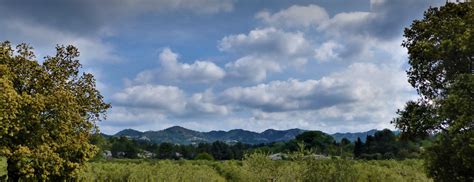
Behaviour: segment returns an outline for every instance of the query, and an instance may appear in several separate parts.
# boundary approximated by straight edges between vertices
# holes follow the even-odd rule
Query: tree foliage
[[[410,27],[405,29],[404,34],[405,38],[402,45],[408,49],[410,67],[408,71],[409,83],[418,90],[419,94],[425,98],[432,99],[444,96],[449,86],[456,78],[459,74],[472,73],[474,69],[473,65],[474,57],[474,30],[473,23],[474,19],[472,3],[462,3],[456,4],[452,3],[448,3],[440,8],[434,7],[430,8],[425,12],[423,20],[415,20]]]
[[[2,42],[0,46],[0,154],[8,159],[8,173],[9,179],[14,180],[25,178],[35,178],[39,180],[58,180],[75,176],[83,164],[95,154],[96,147],[89,143],[89,138],[93,132],[97,131],[96,123],[105,117],[105,112],[111,106],[103,102],[103,97],[96,88],[94,76],[90,74],[80,72],[81,65],[77,59],[79,52],[74,46],[56,46],[56,56],[49,56],[41,63],[35,60],[35,56],[30,46],[26,44],[20,44],[14,49],[9,42]]]
[[[303,142],[305,146],[309,149],[313,149],[317,152],[324,153],[326,153],[328,146],[335,142],[334,141],[333,137],[327,134],[320,131],[308,131],[296,136],[295,139],[300,142]]]
[[[406,40],[401,44],[408,49],[410,67],[408,71],[408,80],[421,96],[420,100],[416,102],[408,102],[403,111],[398,111],[399,116],[392,121],[402,132],[402,136],[411,139],[419,137],[425,137],[429,134],[437,134],[437,139],[431,147],[427,148],[427,165],[429,174],[437,180],[442,181],[474,181],[474,160],[473,156],[474,152],[474,74],[474,3],[449,3],[439,8],[431,8],[426,11],[422,20],[415,20],[411,26],[405,30]]]

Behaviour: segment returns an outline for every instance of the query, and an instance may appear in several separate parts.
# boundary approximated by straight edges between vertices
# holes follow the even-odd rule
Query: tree
[[[428,164],[429,174],[439,181],[450,181],[454,180],[459,181],[474,181],[474,152],[474,75],[460,75],[450,88],[447,98],[441,101],[438,111],[439,117],[444,125],[449,125],[444,132],[439,134],[438,139],[428,151]]]
[[[233,154],[231,150],[230,149],[229,145],[221,141],[216,141],[212,143],[211,147],[211,151],[210,151],[214,158],[218,160],[228,160],[233,159]]]
[[[138,158],[139,149],[135,141],[131,140],[124,136],[121,136],[121,137],[114,141],[111,147],[111,152],[113,157],[122,158],[122,157],[127,158]]]
[[[7,157],[8,180],[15,181],[22,179],[32,179],[54,181],[67,179],[75,176],[86,161],[93,157],[97,150],[95,146],[89,143],[89,138],[99,130],[95,123],[105,118],[105,112],[111,106],[103,102],[103,97],[96,88],[94,76],[90,74],[80,72],[81,65],[77,59],[79,52],[74,46],[56,46],[56,56],[49,56],[41,63],[35,60],[35,56],[30,46],[26,44],[20,44],[14,49],[9,42],[2,42],[0,46],[0,155]]]
[[[473,106],[474,88],[474,4],[469,3],[449,3],[439,8],[431,8],[426,11],[422,20],[415,20],[411,26],[405,29],[405,40],[402,45],[408,49],[410,67],[408,71],[408,80],[417,91],[421,97],[418,102],[409,102],[403,111],[398,112],[399,116],[392,122],[402,130],[402,135],[412,139],[420,136],[424,137],[431,132],[437,135],[437,140],[426,151],[428,174],[439,181],[474,181],[474,159],[473,155],[474,151],[474,110]]]
[[[401,138],[404,139],[414,140],[419,138],[423,139],[434,133],[436,131],[437,121],[435,117],[435,112],[433,106],[428,104],[427,102],[419,101],[410,101],[406,103],[406,104],[403,110],[398,110],[397,113],[399,117],[394,119],[392,122],[397,128],[401,130]]]
[[[334,141],[333,137],[327,134],[320,131],[308,131],[296,136],[295,139],[300,142],[304,142],[305,146],[309,149],[313,148],[318,152],[324,153],[329,145],[331,145]]]
[[[462,3],[456,4],[452,3],[448,3],[444,6],[439,8],[435,7],[429,8],[424,14],[424,19],[420,20],[415,20],[410,27],[405,29],[404,33],[405,39],[401,45],[408,49],[410,69],[407,71],[409,83],[416,88],[419,94],[427,99],[433,99],[445,96],[447,88],[456,78],[460,74],[473,73],[474,69],[474,50],[473,23],[474,19],[472,3]]]
[[[159,159],[172,159],[176,156],[174,144],[166,142],[164,142],[160,144],[158,148],[158,152],[157,155]]]
[[[353,154],[354,152],[354,157],[358,158],[359,157],[360,157],[363,152],[363,146],[364,148],[363,144],[364,145],[359,137],[358,137],[354,144],[354,149]]]

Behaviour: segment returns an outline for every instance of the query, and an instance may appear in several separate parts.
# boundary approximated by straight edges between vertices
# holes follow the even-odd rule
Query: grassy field
[[[114,160],[90,162],[86,167],[79,177],[79,181],[432,181],[423,173],[422,161],[418,160],[413,160],[395,161],[391,160],[371,161],[342,160],[338,159],[287,161],[273,161],[262,155],[252,155],[241,161],[198,161],[180,160],[176,161],[164,160]],[[0,174],[5,174],[6,167],[3,159]]]

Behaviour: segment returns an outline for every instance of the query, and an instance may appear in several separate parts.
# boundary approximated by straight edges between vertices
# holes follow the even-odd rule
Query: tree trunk
[[[16,165],[17,161],[16,160],[8,159],[7,160],[7,165],[8,177],[8,181],[11,182],[18,182],[20,178],[19,170]]]

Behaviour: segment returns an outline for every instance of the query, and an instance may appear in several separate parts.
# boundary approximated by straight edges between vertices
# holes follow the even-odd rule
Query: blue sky
[[[62,1],[58,0],[37,1],[33,0],[0,0],[0,40],[8,40],[14,43],[27,42],[34,47],[38,58],[53,54],[55,44],[71,44],[80,48],[83,71],[95,74],[100,90],[113,107],[108,113],[108,119],[99,123],[101,131],[110,134],[126,128],[141,130],[158,130],[177,125],[201,131],[234,129],[239,128],[255,131],[262,131],[269,128],[278,129],[300,128],[325,131],[329,133],[363,131],[371,129],[394,128],[390,123],[397,109],[402,107],[406,101],[416,98],[416,93],[407,82],[405,71],[407,67],[407,52],[401,46],[403,31],[413,20],[422,18],[423,11],[430,6],[441,6],[445,1],[397,0],[329,0],[314,1],[280,0],[276,1],[252,0],[81,0]]]

